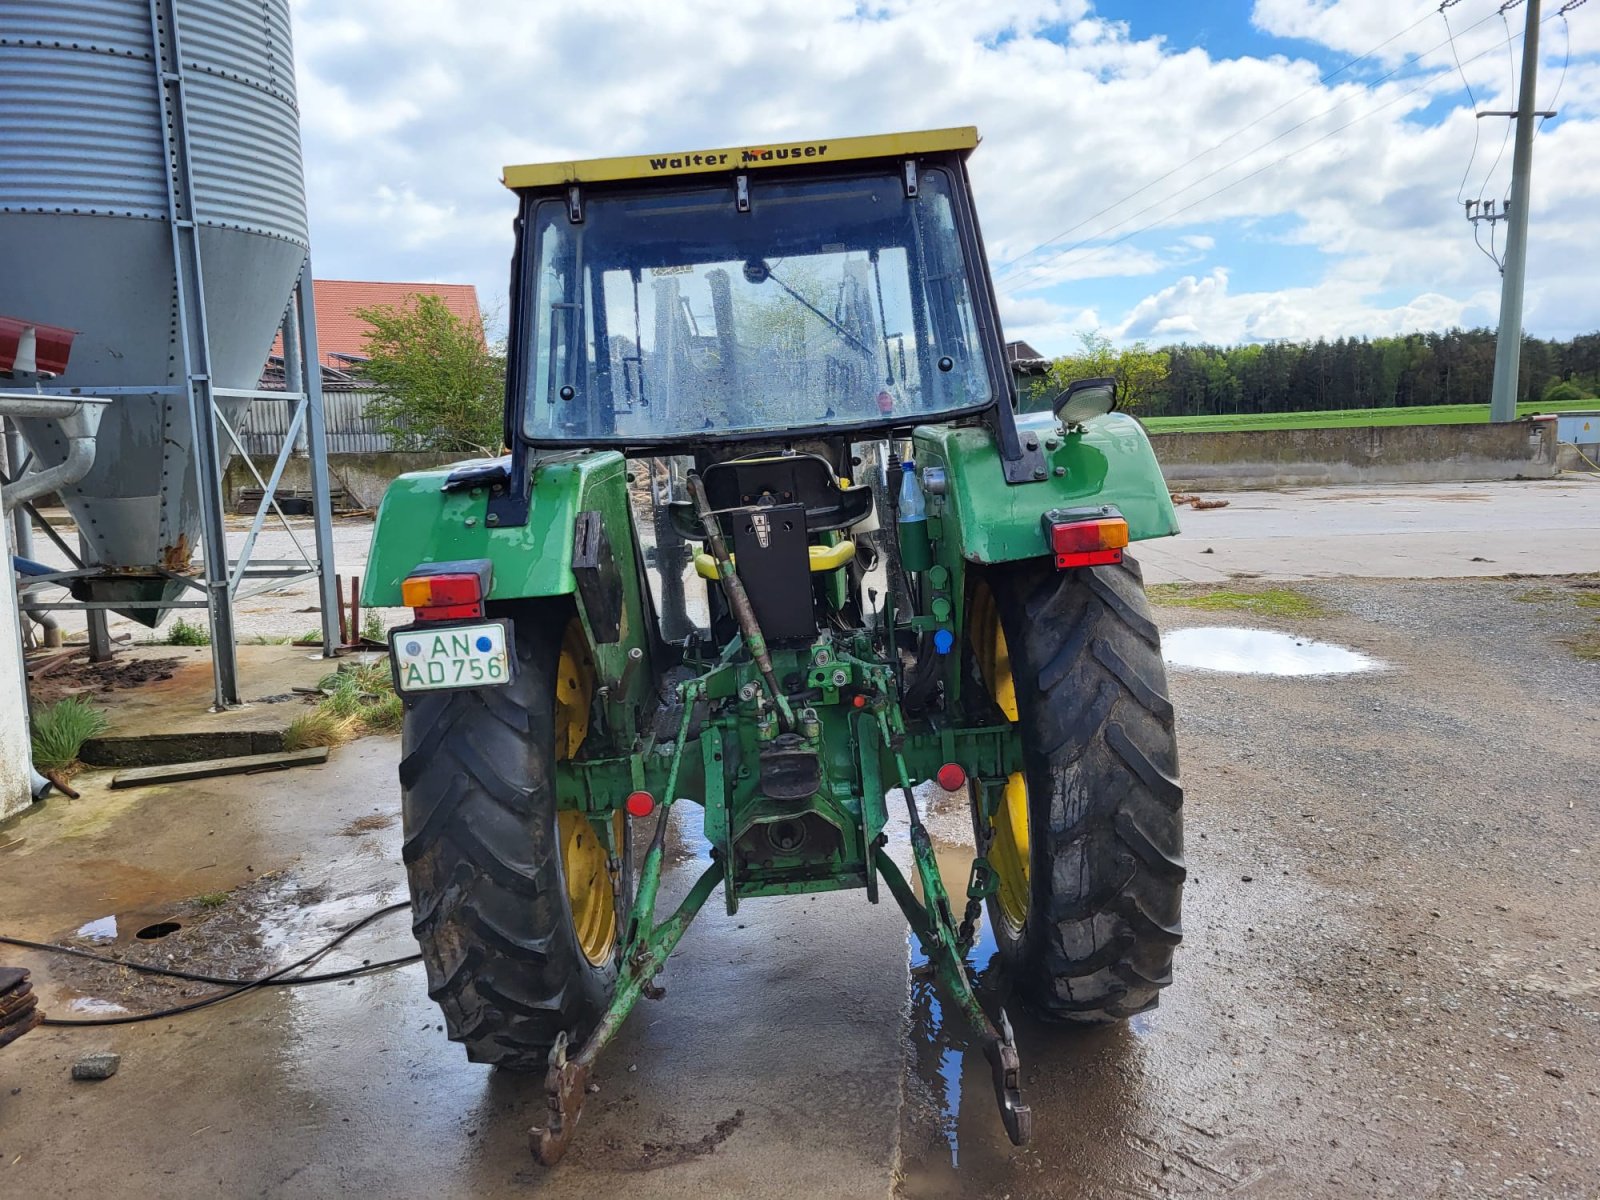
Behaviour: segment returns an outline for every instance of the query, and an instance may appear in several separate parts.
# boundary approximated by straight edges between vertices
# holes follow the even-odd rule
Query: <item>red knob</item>
[[[628,814],[636,818],[643,818],[649,816],[654,810],[655,802],[650,793],[643,791],[636,791],[629,794],[625,801],[625,808]]]

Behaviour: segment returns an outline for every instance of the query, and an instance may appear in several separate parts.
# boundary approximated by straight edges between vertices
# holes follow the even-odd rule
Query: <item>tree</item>
[[[379,306],[358,310],[356,315],[373,326],[364,339],[369,359],[362,367],[364,375],[381,389],[367,404],[366,411],[383,432],[414,449],[455,453],[497,454],[502,446],[505,369],[504,355],[487,345],[481,325],[456,316],[437,295],[418,294],[399,306]]]
[[[1168,350],[1150,350],[1142,340],[1120,350],[1114,348],[1110,338],[1095,331],[1080,333],[1081,350],[1076,354],[1063,356],[1052,361],[1047,373],[1048,389],[1051,398],[1077,379],[1111,376],[1118,380],[1119,407],[1129,410],[1152,398],[1169,373],[1170,357]]]

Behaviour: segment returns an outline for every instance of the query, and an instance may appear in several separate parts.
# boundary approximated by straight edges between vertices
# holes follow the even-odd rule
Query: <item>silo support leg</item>
[[[324,657],[334,657],[339,643],[338,635],[340,599],[335,573],[336,566],[331,524],[330,480],[320,368],[320,354],[317,341],[311,262],[309,256],[304,263],[291,306],[297,325],[297,339],[301,352],[302,388],[306,410],[305,430],[313,496],[313,507]],[[352,631],[352,638],[359,636],[359,631]]]

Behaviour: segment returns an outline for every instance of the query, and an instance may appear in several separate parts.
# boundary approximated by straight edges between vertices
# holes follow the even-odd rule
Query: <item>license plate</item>
[[[390,631],[389,640],[396,687],[403,693],[503,685],[511,679],[509,647],[510,641],[507,622],[497,621],[478,624],[452,625],[436,627],[417,626]]]

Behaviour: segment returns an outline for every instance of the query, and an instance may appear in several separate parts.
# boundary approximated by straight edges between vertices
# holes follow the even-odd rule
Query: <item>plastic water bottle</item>
[[[903,475],[900,488],[898,520],[903,523],[926,520],[926,506],[924,496],[916,472],[916,463],[912,460],[906,460],[901,463]]]
[[[897,516],[898,525],[897,530],[902,562],[907,570],[917,572],[926,570],[932,563],[931,545],[929,539],[925,498],[917,475],[915,462],[908,459],[901,464],[903,473],[900,487]]]

